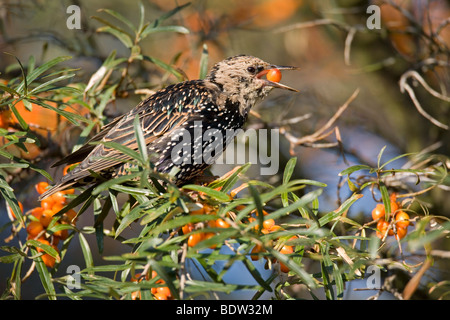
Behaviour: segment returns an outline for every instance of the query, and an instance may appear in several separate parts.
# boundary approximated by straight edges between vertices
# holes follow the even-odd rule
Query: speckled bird
[[[150,161],[160,173],[169,173],[175,166],[179,169],[174,177],[176,185],[181,186],[202,174],[223,151],[232,140],[233,135],[225,134],[242,128],[247,119],[250,110],[258,100],[262,99],[274,88],[298,91],[285,85],[262,78],[271,69],[288,70],[297,69],[293,67],[272,65],[256,57],[245,55],[240,55],[228,58],[214,65],[204,80],[191,80],[171,85],[158,91],[140,103],[135,108],[104,126],[101,131],[79,149],[53,165],[80,163],[45,193],[41,195],[41,200],[58,191],[77,186],[98,182],[99,176],[104,180],[127,174],[133,166],[137,165],[130,156],[116,149],[108,147],[103,144],[90,144],[94,142],[114,142],[139,152],[133,124],[135,117],[139,117]],[[215,151],[210,159],[201,161],[202,152],[213,147]],[[219,145],[214,137],[205,140],[203,135],[209,132],[209,136],[222,137]],[[180,141],[180,137],[186,139],[184,133],[189,139]],[[182,150],[174,152],[177,147]],[[200,140],[198,132],[203,136]]]

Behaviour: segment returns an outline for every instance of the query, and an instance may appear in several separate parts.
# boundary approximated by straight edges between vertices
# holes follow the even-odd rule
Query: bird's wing
[[[54,163],[51,167],[55,167],[59,166],[63,164],[72,164],[80,162],[85,159],[88,154],[95,148],[95,145],[91,143],[94,142],[101,141],[109,132],[123,117],[123,115],[116,118],[112,121],[101,128],[100,131],[81,147],[69,155],[58,161]]]
[[[109,125],[94,137],[90,141],[113,142],[125,146],[133,150],[138,151],[138,147],[133,123],[136,116],[139,116],[146,144],[149,145],[163,135],[172,130],[176,130],[184,122],[193,120],[192,111],[200,105],[205,104],[209,102],[209,90],[203,86],[199,81],[189,81],[170,86],[159,91],[139,104],[135,109],[115,120],[113,124]],[[129,156],[114,148],[109,147],[103,144],[97,144],[92,147],[88,146],[83,147],[79,150],[85,149],[83,153],[80,151],[78,155],[75,155],[77,159],[88,151],[90,152],[83,161],[77,167],[62,178],[61,183],[64,184],[79,180],[92,174],[90,172],[99,172],[134,159]],[[188,91],[194,89],[194,93]]]

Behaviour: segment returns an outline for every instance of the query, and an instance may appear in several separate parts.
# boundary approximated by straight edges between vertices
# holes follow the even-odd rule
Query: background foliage
[[[26,3],[3,0],[0,4],[1,33],[0,136],[1,249],[0,264],[2,299],[58,298],[155,299],[156,287],[167,287],[174,299],[237,297],[247,299],[332,299],[355,298],[440,299],[448,298],[449,164],[449,57],[450,35],[448,2],[442,1],[366,1],[234,0],[230,1],[154,1],[129,3],[93,1],[35,1]],[[31,211],[39,206],[35,184],[62,176],[62,168],[50,169],[50,163],[78,148],[103,125],[136,105],[142,98],[171,83],[203,77],[212,63],[238,53],[252,54],[272,63],[300,66],[300,72],[285,74],[283,81],[302,91],[297,95],[275,92],[255,109],[247,127],[279,129],[282,139],[279,150],[280,170],[276,176],[258,176],[257,164],[237,166],[214,165],[211,172],[222,177],[207,186],[188,185],[180,189],[170,184],[170,177],[154,174],[144,152],[137,153],[113,144],[136,159],[142,171],[67,195],[67,199],[42,234],[60,244],[38,242],[26,229],[35,218]],[[377,223],[371,216],[372,209],[383,202],[387,220],[394,204],[409,214],[410,222],[406,236],[400,240],[386,234],[376,235]],[[81,29],[68,30],[66,8],[73,3],[81,7]],[[368,5],[377,4],[381,10],[381,29],[368,29]],[[377,266],[383,281],[373,291],[366,288],[371,266]],[[68,266],[80,267],[81,289],[71,289]],[[73,208],[77,214],[77,223],[60,223]],[[210,235],[194,246],[188,244],[192,234]],[[167,187],[148,182],[149,178],[169,180]],[[134,176],[143,178],[138,185],[129,184]],[[276,227],[265,228],[272,218]],[[223,228],[216,222],[221,219],[228,228]],[[50,256],[53,267],[44,262]],[[394,193],[398,202],[390,201]],[[395,223],[389,226],[396,233]]]

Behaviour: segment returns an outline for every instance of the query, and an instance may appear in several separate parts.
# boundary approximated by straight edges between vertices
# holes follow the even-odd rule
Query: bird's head
[[[205,79],[217,84],[226,96],[234,102],[238,102],[243,110],[247,112],[255,103],[259,99],[263,98],[274,88],[279,88],[297,92],[297,90],[277,82],[270,81],[264,78],[268,71],[275,68],[281,70],[293,70],[298,68],[287,66],[279,66],[268,63],[256,57],[245,55],[241,55],[231,57],[215,64]]]

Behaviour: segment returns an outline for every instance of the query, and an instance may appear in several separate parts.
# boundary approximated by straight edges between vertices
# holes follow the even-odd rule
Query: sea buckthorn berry
[[[285,245],[281,248],[280,253],[285,254],[292,254],[294,251],[292,246]],[[289,272],[290,269],[284,264],[281,261],[280,264],[280,270],[285,273]]]
[[[52,197],[48,197],[50,198],[43,199],[41,202],[41,207],[46,210],[51,210],[52,208],[55,203]]]
[[[44,210],[40,218],[40,222],[45,228],[49,225],[53,218],[54,212],[51,210],[45,209],[47,210]]]
[[[209,220],[207,223],[207,225],[208,227],[213,228],[217,227],[217,225],[216,220]]]
[[[39,235],[44,229],[44,227],[40,222],[36,221],[31,221],[28,225],[26,229],[28,234],[30,238],[33,238]]]
[[[391,209],[391,213],[395,213],[400,207],[398,203],[399,202],[391,202],[390,205]]]
[[[204,234],[202,233],[193,233],[195,234],[191,234],[188,238],[188,242],[187,243],[189,247],[193,247],[203,240]]]
[[[70,164],[64,167],[63,171],[63,175],[65,175],[76,167],[80,162],[75,163],[71,164]]]
[[[279,225],[273,225],[269,230],[270,233],[273,232],[280,230],[282,227]]]
[[[280,253],[285,254],[290,254],[294,252],[293,247],[294,246],[291,246],[285,245],[281,248]]]
[[[41,256],[41,257],[44,263],[47,267],[52,268],[54,267],[56,261],[54,257],[53,257],[48,254],[45,254]]]
[[[41,257],[45,265],[50,268],[53,268],[55,264],[56,260],[55,258],[46,253],[41,256]],[[58,252],[59,252],[58,248],[54,245],[51,245],[48,240],[43,239],[39,239],[37,240],[43,244],[50,246]],[[46,252],[41,248],[38,247],[35,249],[39,252]]]
[[[407,228],[409,225],[410,224],[409,219],[409,215],[403,211],[399,211],[395,216],[395,220],[397,228]]]
[[[256,245],[255,245],[251,251],[251,258],[254,262],[255,261],[259,260],[259,256],[255,254],[261,252],[263,252],[264,251],[262,246],[258,244]]]
[[[194,230],[194,225],[191,223],[189,223],[185,225],[182,228],[182,230],[183,234],[187,234]]]
[[[10,206],[7,203],[7,209],[8,215],[9,215],[11,220],[16,219],[16,216]],[[23,206],[21,202],[19,201],[18,200],[18,205],[22,213],[23,213]]]
[[[192,215],[203,215],[204,213],[204,208],[201,209],[192,211],[190,211],[191,216]]]
[[[230,226],[230,224],[223,219],[221,218],[220,218],[215,221],[216,222],[216,226],[219,228],[229,228]]]
[[[61,230],[55,231],[53,234],[53,236],[58,238],[62,240],[63,240],[67,239],[68,235],[68,231],[67,229],[63,229]]]
[[[61,191],[65,194],[74,194],[75,193],[75,189],[71,188],[73,189],[68,189]]]
[[[274,68],[274,69],[269,70],[266,76],[267,80],[274,82],[280,82],[280,81],[282,77],[281,71],[278,69]]]
[[[131,293],[131,299],[134,300],[141,300],[141,292],[139,291],[135,291]]]
[[[385,216],[385,208],[383,204],[377,204],[375,208],[372,211],[372,216],[373,220],[378,220],[376,219],[384,218]]]
[[[160,293],[156,292],[154,295],[155,300],[167,300],[167,296]]]
[[[383,238],[387,231],[389,226],[389,223],[383,219],[380,219],[377,224],[377,229],[376,235],[381,239]]]
[[[48,240],[44,239],[38,239],[37,241],[41,242],[43,244],[50,246],[50,242]],[[36,247],[37,252],[44,252],[44,250],[42,248],[38,247]]]
[[[41,217],[44,210],[42,207],[35,207],[37,208],[33,208],[30,213],[32,215],[38,219]]]
[[[169,300],[172,297],[170,289],[166,286],[167,287],[158,287],[156,288],[156,292],[162,295],[165,295]]]
[[[397,192],[396,194],[395,192],[391,194],[390,197],[390,201],[392,202],[396,202],[397,200]]]
[[[64,209],[64,204],[59,203],[55,203],[52,207],[51,209],[54,213],[58,213],[63,207]]]
[[[7,128],[11,122],[12,112],[10,109],[6,109],[8,110],[1,111],[0,114],[0,128]]]
[[[263,228],[270,230],[275,224],[275,223],[274,219],[268,219],[263,222]]]
[[[60,204],[65,204],[67,202],[67,198],[65,196],[64,192],[60,191],[59,191],[55,193],[51,196],[51,197],[54,202]]]
[[[290,269],[286,265],[281,262],[280,263],[280,270],[285,273],[288,273]]]
[[[47,182],[40,182],[35,185],[36,190],[39,194],[43,194],[47,189],[49,185],[49,183]]]
[[[398,241],[399,240],[405,237],[407,233],[407,228],[397,228],[395,237]]]
[[[53,268],[55,264],[56,260],[55,258],[50,255],[46,253],[41,256],[41,257],[45,265],[50,268]],[[43,239],[39,239],[40,242],[47,245],[50,245],[50,244],[47,240]],[[59,252],[58,248],[54,245],[51,245],[54,250],[55,249],[58,253]],[[38,247],[36,248],[38,252],[44,252],[44,250]]]
[[[77,212],[75,210],[71,209],[67,211],[67,212],[63,214],[63,217],[62,222],[65,223],[65,222],[69,223],[73,225],[75,225],[75,224],[77,220],[76,215],[77,217]]]
[[[205,233],[202,239],[203,240],[201,241],[206,240],[216,235],[214,234],[216,233],[209,232],[207,233]],[[215,244],[212,245],[208,248],[213,249],[214,249],[218,246]]]

